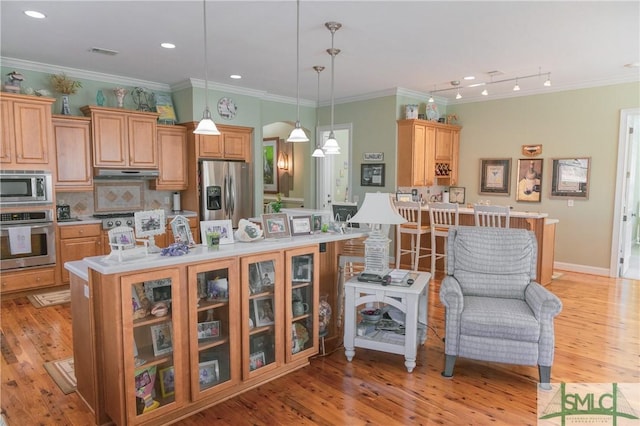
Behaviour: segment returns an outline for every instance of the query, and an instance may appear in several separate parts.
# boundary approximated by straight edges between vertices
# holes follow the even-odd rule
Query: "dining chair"
[[[444,263],[444,269],[446,272],[447,264],[447,241],[449,228],[459,226],[459,212],[457,203],[428,203],[429,211],[431,234],[431,279],[435,278],[436,264],[437,259],[443,259]],[[442,251],[438,253],[437,246],[437,237],[442,237],[444,241],[442,245]]]
[[[407,220],[407,222],[396,226],[396,268],[400,268],[401,256],[409,254],[411,259],[411,270],[418,270],[420,259],[431,256],[431,249],[422,245],[421,239],[423,235],[429,234],[431,230],[430,226],[422,223],[421,203],[417,202],[401,201],[395,201],[395,207],[397,212]],[[410,235],[410,244],[408,248],[402,248],[402,235]]]
[[[510,207],[508,206],[488,205],[474,204],[474,208],[475,226],[493,227],[502,228],[510,228]]]

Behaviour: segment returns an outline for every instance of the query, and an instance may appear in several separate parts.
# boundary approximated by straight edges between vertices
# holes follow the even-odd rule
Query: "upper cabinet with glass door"
[[[307,359],[318,352],[318,289],[319,271],[317,266],[318,252],[317,246],[312,246],[287,251],[285,258],[286,269],[285,273],[286,319],[287,327],[285,351],[287,363],[302,358]]]
[[[197,400],[233,386],[240,381],[240,326],[237,319],[240,301],[239,272],[237,258],[232,258],[194,265],[188,268],[189,297],[189,335],[191,378],[191,387],[193,398]]]
[[[283,285],[284,281],[281,252],[272,252],[241,259],[242,281],[242,312],[243,316],[242,325],[243,333],[242,344],[243,379],[246,380],[274,370],[283,364],[283,324],[284,314]]]

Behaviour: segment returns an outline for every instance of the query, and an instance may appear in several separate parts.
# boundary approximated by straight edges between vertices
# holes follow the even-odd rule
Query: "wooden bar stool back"
[[[474,208],[475,226],[493,227],[502,228],[510,228],[510,210],[509,206],[483,205],[475,204]]]
[[[435,278],[436,264],[437,259],[443,259],[445,263],[444,267],[445,273],[447,269],[446,262],[447,239],[449,228],[459,226],[459,212],[457,203],[429,203],[429,210],[431,233],[431,279]],[[438,254],[437,245],[437,237],[443,237],[444,241],[442,247],[442,251]]]
[[[402,255],[410,254],[411,258],[411,269],[417,271],[420,259],[431,256],[431,250],[427,247],[421,247],[421,236],[430,233],[430,226],[422,224],[421,204],[418,202],[405,202],[395,201],[396,211],[408,221],[406,223],[396,226],[396,268],[400,268],[401,259]],[[402,248],[402,234],[410,234],[410,244],[409,248]]]

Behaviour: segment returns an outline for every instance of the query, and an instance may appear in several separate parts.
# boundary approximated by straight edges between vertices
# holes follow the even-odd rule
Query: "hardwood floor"
[[[430,289],[428,341],[418,352],[417,366],[411,375],[405,371],[403,356],[358,349],[352,363],[347,363],[342,348],[324,357],[316,357],[307,367],[194,415],[177,423],[181,425],[345,425],[510,424],[536,424],[536,393],[537,369],[533,367],[486,363],[462,359],[457,360],[453,378],[448,380],[440,376],[444,361],[443,348],[443,309],[437,297],[439,286],[437,281]],[[552,382],[640,382],[640,342],[639,329],[640,281],[623,279],[619,280],[567,272],[546,287],[562,298],[564,308],[555,321],[556,346],[555,361],[552,370]],[[42,367],[44,362],[72,355],[70,310],[68,304],[35,310],[26,297],[4,298],[1,302],[2,354],[0,403],[8,426],[35,425],[64,425],[83,426],[91,424],[93,418],[76,393],[64,395]]]

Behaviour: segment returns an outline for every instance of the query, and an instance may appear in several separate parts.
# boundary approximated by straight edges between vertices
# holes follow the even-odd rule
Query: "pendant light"
[[[194,132],[195,134],[210,135],[220,135],[220,132],[217,128],[211,117],[211,113],[209,108],[208,95],[208,75],[207,70],[208,66],[207,53],[207,35],[206,12],[206,0],[203,0],[203,12],[204,34],[204,51],[205,73],[205,107],[202,118]]]
[[[316,117],[316,128],[320,127],[319,126],[319,116],[318,112],[320,105],[320,73],[324,70],[325,66],[314,66],[313,68],[317,73],[317,94]],[[312,157],[321,158],[325,157],[324,151],[323,151],[317,142],[316,148],[312,154]]]
[[[301,126],[300,121],[300,111],[299,88],[299,44],[299,21],[300,21],[299,17],[300,13],[299,10],[300,0],[297,0],[297,31],[296,38],[297,48],[296,57],[297,67],[296,71],[297,85],[297,119],[295,125],[295,127],[290,134],[286,142],[291,142],[295,143],[300,142],[308,142],[309,139],[304,131]]]
[[[340,53],[340,49],[334,48],[334,38],[335,32],[341,28],[342,24],[335,22],[328,22],[324,24],[331,31],[332,39],[331,48],[326,50],[331,56],[331,128],[329,136],[322,148],[326,155],[340,154],[340,148],[334,134],[334,77],[335,65],[334,67],[335,56]]]

